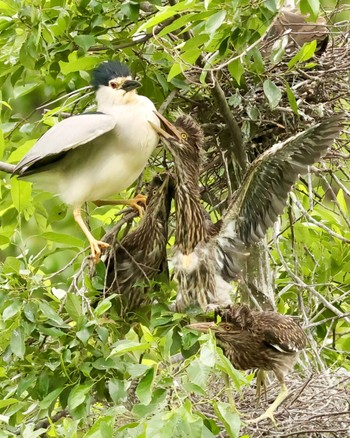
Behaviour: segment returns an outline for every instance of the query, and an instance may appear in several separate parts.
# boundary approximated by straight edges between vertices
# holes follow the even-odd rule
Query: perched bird
[[[235,305],[222,309],[216,309],[216,320],[218,315],[220,323],[210,322],[201,322],[188,325],[187,327],[202,332],[206,332],[210,330],[214,333],[218,344],[222,349],[235,368],[241,370],[258,369],[257,378],[257,393],[259,397],[262,383],[265,387],[265,371],[273,371],[280,384],[281,388],[277,397],[265,413],[252,421],[256,422],[269,418],[275,423],[273,414],[289,393],[284,379],[287,373],[292,369],[300,351],[305,348],[307,339],[303,330],[295,318],[270,311],[259,312],[253,311],[246,305]]]
[[[146,290],[148,282],[156,277],[159,273],[166,260],[166,247],[168,239],[168,223],[173,189],[169,174],[162,174],[154,177],[149,187],[145,214],[137,228],[112,247],[105,262],[107,269],[105,295],[116,293],[120,295],[121,306],[123,311],[130,311],[147,302]]]
[[[309,22],[306,16],[297,10],[288,8],[282,8],[267,37],[269,39],[275,38],[281,36],[288,31],[288,44],[287,48],[290,50],[294,50],[303,46],[303,44],[316,40],[317,44],[317,48],[316,53],[321,54],[326,50],[329,38],[329,31],[327,27],[327,23],[324,17],[318,17],[316,22]]]
[[[159,119],[154,115],[155,107],[147,97],[138,95],[135,90],[142,84],[132,79],[128,67],[116,61],[109,61],[101,64],[93,73],[92,84],[96,91],[97,112],[72,116],[62,121],[47,131],[15,167],[14,172],[21,179],[36,183],[43,189],[55,193],[67,204],[72,206],[75,220],[79,224],[89,241],[93,258],[97,261],[101,253],[101,248],[107,247],[106,243],[95,239],[81,217],[81,205],[87,201],[97,201],[122,191],[135,181],[144,168],[150,155],[158,143],[158,136],[149,123],[159,126]]]
[[[247,254],[246,245],[259,241],[281,213],[285,205],[289,191],[299,175],[307,172],[308,166],[319,160],[341,131],[343,116],[339,114],[325,118],[321,122],[281,143],[277,144],[259,156],[249,167],[238,190],[234,194],[233,198],[216,231],[209,227],[200,203],[199,183],[200,156],[203,139],[199,125],[190,116],[180,116],[174,126],[158,114],[168,132],[156,127],[165,145],[174,158],[176,178],[175,198],[176,206],[176,249],[173,260],[174,269],[178,284],[176,307],[180,312],[193,305],[199,305],[203,310],[218,305],[226,305],[231,303],[230,293],[232,289],[229,283],[239,275],[244,260]]]

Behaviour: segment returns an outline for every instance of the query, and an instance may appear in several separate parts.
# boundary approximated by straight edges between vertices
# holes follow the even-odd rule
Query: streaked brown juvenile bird
[[[159,274],[162,265],[166,260],[166,247],[168,239],[168,222],[172,197],[172,184],[168,174],[162,174],[154,177],[149,187],[145,214],[138,227],[113,246],[105,263],[107,267],[106,286],[105,295],[116,293],[120,295],[120,301],[123,312],[130,311],[147,303],[148,299],[146,294],[147,284]]]
[[[317,44],[317,48],[316,53],[321,54],[326,50],[329,37],[329,31],[327,27],[327,23],[324,17],[318,17],[316,22],[310,22],[306,16],[296,9],[282,8],[272,28],[268,35],[268,39],[281,36],[288,31],[288,44],[287,48],[294,50],[303,46],[303,44],[316,40]]]
[[[230,282],[239,275],[246,252],[245,245],[257,242],[264,236],[268,227],[272,226],[285,207],[288,194],[299,175],[307,172],[308,166],[319,160],[341,131],[343,118],[341,113],[333,116],[324,118],[321,122],[281,143],[276,144],[257,158],[249,167],[222,220],[221,226],[214,233],[212,227],[208,227],[207,220],[200,205],[199,178],[201,149],[203,141],[203,137],[200,127],[190,116],[180,116],[174,126],[160,115],[157,116],[162,120],[168,131],[155,127],[165,145],[172,155],[175,163],[176,183],[175,193],[176,211],[176,223],[175,250],[173,261],[175,276],[178,282],[176,305],[178,311],[183,311],[192,305],[199,306],[205,311],[208,307],[224,306],[232,303],[230,296],[232,290]]]
[[[280,391],[276,399],[262,415],[251,422],[258,422],[269,417],[275,424],[274,413],[280,404],[284,401],[288,394],[288,390],[285,381],[285,376],[292,368],[298,357],[298,353],[305,348],[307,339],[303,330],[295,318],[270,311],[253,311],[246,305],[235,305],[222,309],[218,309],[215,316],[222,320],[217,324],[213,322],[202,322],[192,324],[186,327],[202,332],[212,331],[215,335],[218,345],[223,348],[224,353],[236,369],[242,370],[257,369],[257,393],[259,397],[261,384],[265,385],[265,371],[273,371],[281,387]]]

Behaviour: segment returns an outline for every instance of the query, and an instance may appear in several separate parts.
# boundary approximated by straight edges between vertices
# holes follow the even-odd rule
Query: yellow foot
[[[277,428],[277,423],[274,417],[273,412],[268,409],[267,411],[258,417],[254,419],[248,420],[246,420],[246,423],[250,424],[257,423],[266,419],[270,419],[276,428]]]
[[[147,196],[140,194],[138,194],[132,199],[126,201],[126,204],[130,206],[138,211],[140,217],[143,217],[144,209],[146,208],[147,200]],[[143,208],[141,205],[139,204],[143,204]]]
[[[108,205],[128,205],[133,208],[137,210],[141,218],[143,215],[145,207],[146,209],[147,200],[147,196],[141,194],[137,194],[133,199],[119,200],[97,200],[92,202],[98,207]],[[143,204],[144,207],[141,206],[140,203]]]
[[[111,246],[108,243],[94,239],[95,240],[90,240],[91,256],[92,259],[95,264],[97,264],[100,260],[101,252],[102,254],[103,250]]]

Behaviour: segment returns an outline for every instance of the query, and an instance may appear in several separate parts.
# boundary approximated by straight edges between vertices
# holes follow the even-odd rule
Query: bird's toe
[[[97,264],[100,260],[101,255],[104,249],[105,249],[111,246],[107,243],[102,241],[95,240],[90,242],[91,252],[91,257],[94,263]]]

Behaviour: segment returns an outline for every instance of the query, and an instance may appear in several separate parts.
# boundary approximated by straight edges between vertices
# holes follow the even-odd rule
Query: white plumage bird
[[[101,64],[93,73],[92,84],[96,90],[97,112],[73,116],[62,121],[47,131],[15,167],[14,172],[21,179],[38,184],[38,187],[56,194],[67,204],[72,206],[75,219],[82,229],[89,241],[93,258],[98,262],[102,249],[109,245],[95,239],[81,217],[81,205],[87,201],[97,201],[122,191],[134,182],[147,164],[148,159],[158,143],[158,136],[149,121],[159,127],[159,121],[155,113],[155,106],[147,97],[138,95],[135,90],[142,84],[132,79],[128,67],[116,61],[110,61]],[[115,201],[112,203],[127,203],[135,206],[139,199],[126,201]]]

